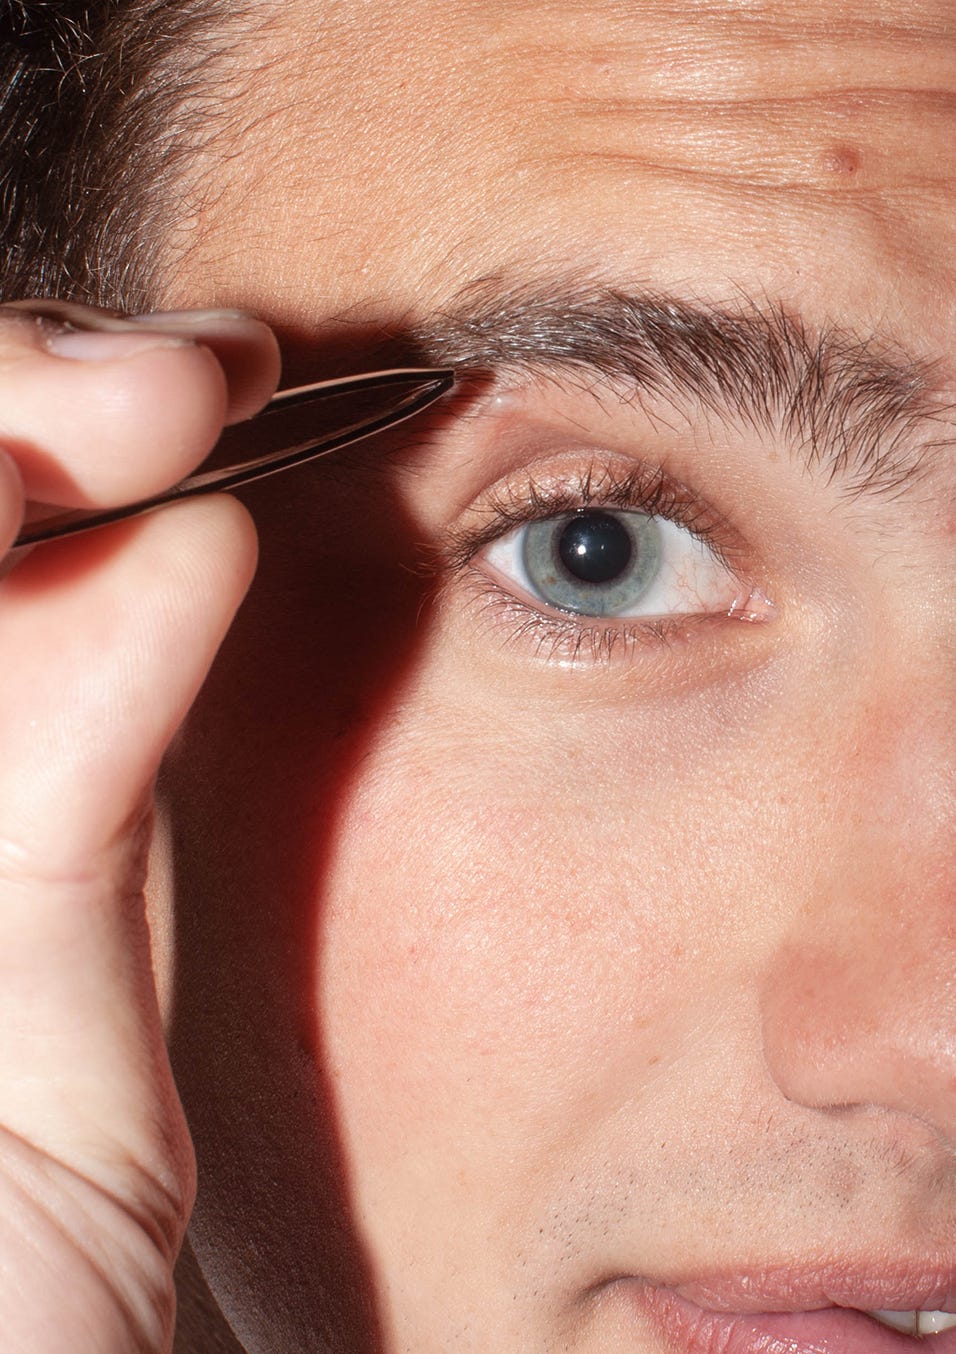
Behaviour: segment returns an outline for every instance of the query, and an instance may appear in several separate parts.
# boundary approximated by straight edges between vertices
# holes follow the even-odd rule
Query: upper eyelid
[[[515,473],[504,483],[493,487],[475,507],[480,521],[449,527],[432,563],[449,572],[461,571],[486,546],[521,526],[589,506],[610,507],[661,516],[680,525],[705,542],[726,567],[737,572],[743,550],[740,537],[727,518],[693,490],[671,476],[660,466],[639,462],[625,469],[616,468],[592,454],[579,471],[549,481],[531,469],[520,478]]]

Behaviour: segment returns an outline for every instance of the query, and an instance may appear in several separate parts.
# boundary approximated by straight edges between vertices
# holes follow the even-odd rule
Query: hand
[[[253,574],[255,538],[244,509],[226,497],[189,501],[133,521],[9,556],[0,585],[0,1341],[8,1354],[165,1354],[172,1345],[174,1314],[172,1271],[193,1199],[195,1163],[162,1038],[142,896],[153,778],[164,749],[190,704]],[[67,328],[9,305],[0,309],[0,554],[9,549],[29,500],[72,507],[113,504],[148,495],[183,477],[203,459],[225,422],[250,415],[271,395],[279,371],[275,341],[263,324],[234,317],[172,317],[106,329]],[[85,326],[104,322],[93,312],[71,310],[70,319]]]

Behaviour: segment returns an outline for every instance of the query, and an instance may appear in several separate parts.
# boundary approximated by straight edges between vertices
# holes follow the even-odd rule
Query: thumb
[[[245,511],[230,498],[196,500],[77,540],[40,547],[0,584],[0,966],[0,1112],[7,1128],[87,1174],[91,1127],[121,1136],[121,1158],[141,1161],[156,1154],[156,1128],[175,1096],[168,1078],[138,892],[144,840],[135,830],[159,759],[200,685],[251,575],[255,556],[254,532]],[[97,1170],[112,1153],[96,1150]]]

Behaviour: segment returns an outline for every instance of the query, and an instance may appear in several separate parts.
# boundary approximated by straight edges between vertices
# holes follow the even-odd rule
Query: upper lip
[[[832,1307],[847,1307],[865,1311],[888,1310],[956,1311],[956,1267],[931,1264],[823,1261],[815,1264],[785,1265],[718,1273],[660,1285],[705,1310],[744,1314],[773,1311],[806,1311]]]

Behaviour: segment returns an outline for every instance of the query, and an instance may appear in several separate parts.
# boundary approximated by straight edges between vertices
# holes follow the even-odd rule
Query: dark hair
[[[231,102],[223,97],[231,50],[230,35],[245,5],[235,0],[0,0],[0,299],[48,295],[132,310],[143,308],[162,286],[152,241],[194,212],[186,170],[221,125],[220,110]]]

